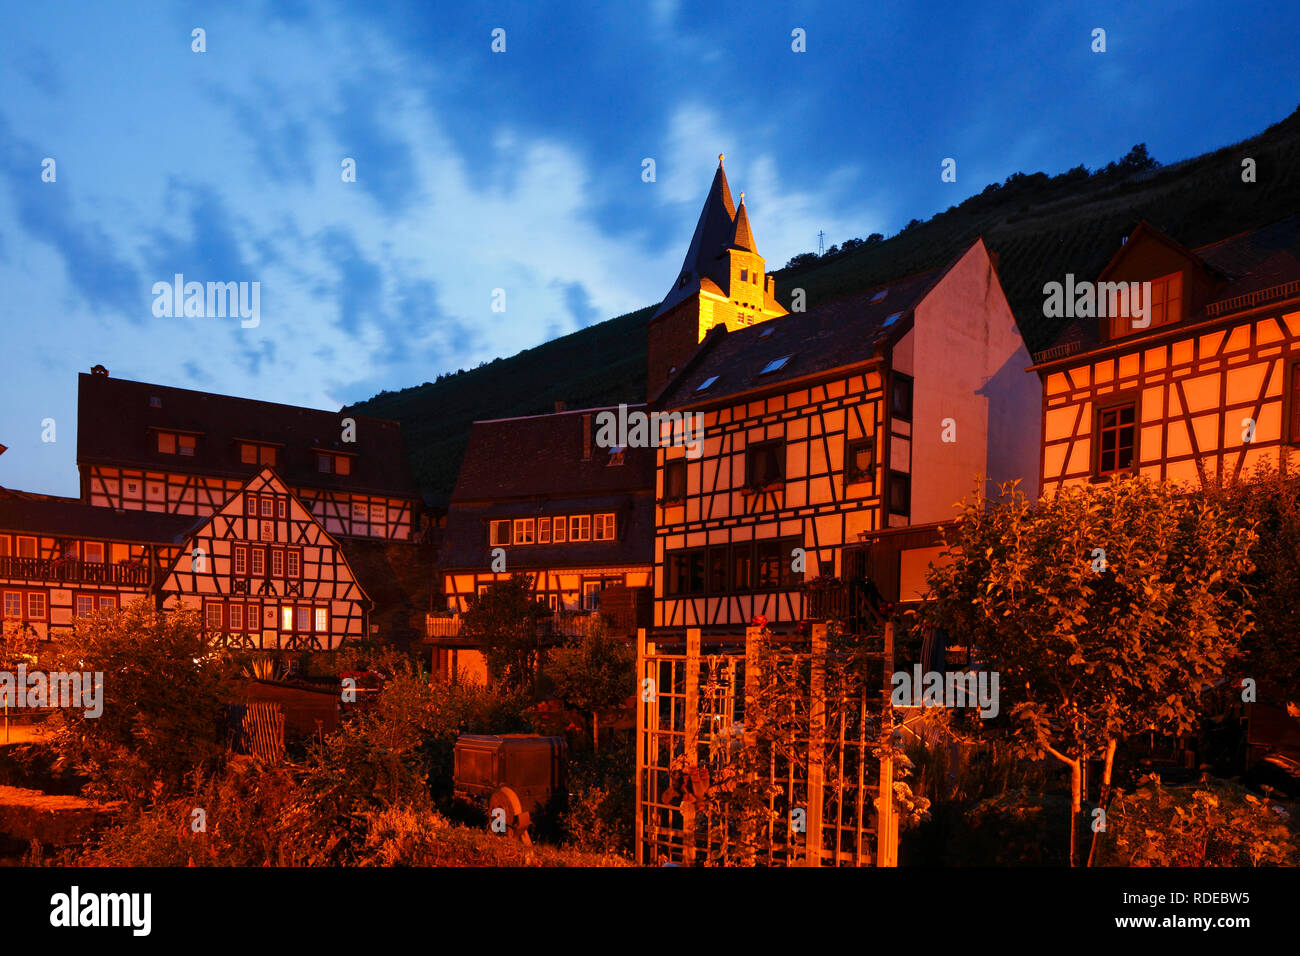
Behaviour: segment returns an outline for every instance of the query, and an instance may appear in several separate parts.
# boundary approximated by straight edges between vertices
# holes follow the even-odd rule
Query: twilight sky
[[[1015,173],[1104,165],[1141,141],[1166,164],[1242,139],[1291,113],[1300,98],[1300,9],[1294,2],[1060,3],[653,3],[547,4],[226,0],[206,3],[50,1],[0,6],[0,445],[0,486],[75,496],[76,373],[101,362],[119,377],[325,408],[433,379],[660,300],[674,279],[720,151],[734,191],[744,190],[757,242],[773,270],[797,253],[876,231],[889,235]],[[260,324],[252,329],[231,318],[155,317],[153,285],[178,273],[193,281],[260,282]],[[957,184],[939,181],[944,157],[957,159]],[[1106,29],[1106,53],[1093,53],[1091,31]],[[793,29],[806,30],[806,53],[791,51]],[[493,29],[505,29],[506,52],[491,52]],[[341,181],[343,159],[356,160],[356,182]],[[643,159],[655,159],[657,181],[642,182]],[[192,51],[194,28],[206,30],[206,53]],[[42,420],[53,418],[56,441],[42,442]],[[496,288],[506,290],[506,312],[491,310]],[[55,160],[55,182],[42,181],[44,159]]]

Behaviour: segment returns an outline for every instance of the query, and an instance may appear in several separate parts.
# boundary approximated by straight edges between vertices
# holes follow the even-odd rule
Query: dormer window
[[[1130,282],[1127,295],[1119,294],[1112,296],[1103,290],[1107,283],[1098,283],[1098,299],[1106,294],[1106,303],[1098,302],[1098,309],[1106,308],[1106,315],[1113,316],[1109,319],[1112,339],[1148,329],[1178,322],[1182,316],[1182,272],[1176,272],[1165,276],[1142,283]],[[1134,319],[1141,321],[1138,305],[1145,309],[1146,324],[1134,327]],[[1134,290],[1133,286],[1140,286],[1141,291]]]
[[[171,432],[161,432],[157,432],[157,451],[161,454],[194,457],[197,441],[197,436],[190,434],[182,434]]]
[[[317,452],[317,468],[319,473],[323,474],[350,475],[351,467],[351,461],[350,456],[333,454],[326,452]]]
[[[277,458],[276,447],[249,442],[239,442],[241,464],[248,464],[275,467]]]

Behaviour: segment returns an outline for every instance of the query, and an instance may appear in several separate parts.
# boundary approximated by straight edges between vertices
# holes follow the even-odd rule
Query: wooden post
[[[824,621],[811,624],[811,665],[810,669],[808,763],[806,794],[807,801],[805,859],[805,866],[822,866],[822,821],[824,801],[824,787],[825,701],[825,661],[827,626]]]
[[[635,739],[635,851],[635,863],[642,866],[645,862],[643,849],[646,833],[646,823],[643,805],[643,775],[645,771],[645,752],[644,737],[647,725],[646,703],[643,699],[643,684],[646,677],[646,628],[638,628],[636,635],[636,659],[634,695],[636,714]]]
[[[698,689],[701,643],[701,629],[689,627],[686,634],[685,710],[683,723],[684,737],[684,772],[688,780],[698,761],[699,720],[698,715]],[[684,863],[691,866],[695,862],[696,818],[696,802],[683,799],[681,804],[683,817],[683,843]],[[687,786],[685,778],[682,786]]]
[[[876,802],[877,812],[877,856],[876,865],[880,867],[892,867],[897,865],[897,825],[893,797],[893,758],[886,753],[880,758],[879,790]],[[883,690],[881,745],[888,749],[892,743],[893,719],[891,696],[894,653],[894,632],[892,622],[886,622],[884,634],[883,672],[884,685]]]

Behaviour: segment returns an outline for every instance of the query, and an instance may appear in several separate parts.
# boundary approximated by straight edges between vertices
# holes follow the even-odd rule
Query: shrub
[[[88,778],[87,795],[144,804],[178,790],[189,774],[218,766],[224,753],[223,720],[225,700],[224,681],[231,676],[231,660],[213,651],[205,638],[197,610],[158,611],[142,599],[114,612],[101,612],[78,620],[73,635],[60,646],[56,667],[67,671],[103,672],[102,715],[89,719],[81,709],[58,709],[52,721],[52,745],[64,761]]]

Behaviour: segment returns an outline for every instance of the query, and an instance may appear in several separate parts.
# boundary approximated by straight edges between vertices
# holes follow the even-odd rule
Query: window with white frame
[[[611,513],[605,514],[598,514],[594,516],[594,532],[593,536],[594,540],[600,541],[613,540],[615,537],[615,515]]]
[[[535,543],[535,520],[531,518],[527,519],[515,519],[513,526],[513,543],[516,545],[529,545]]]
[[[574,542],[581,542],[590,540],[591,534],[591,515],[576,515],[570,517],[570,540]]]

